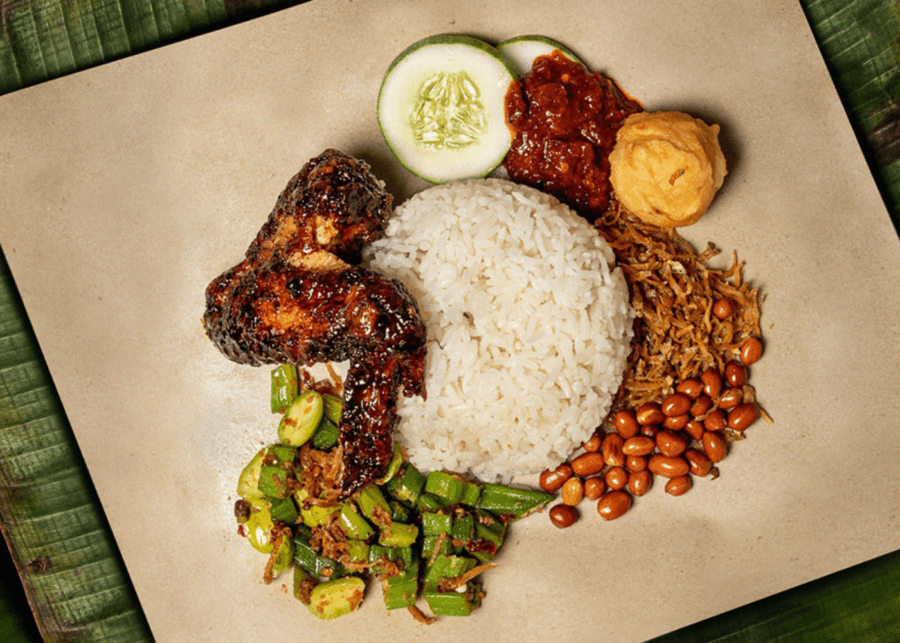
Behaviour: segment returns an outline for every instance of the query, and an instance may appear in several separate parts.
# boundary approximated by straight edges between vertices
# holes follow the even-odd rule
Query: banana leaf
[[[856,134],[896,227],[900,228],[900,63],[900,4],[887,0],[802,0],[802,5]]]
[[[0,515],[3,532],[45,641],[119,641],[123,643],[153,640],[72,433],[17,295],[4,257],[0,254]]]

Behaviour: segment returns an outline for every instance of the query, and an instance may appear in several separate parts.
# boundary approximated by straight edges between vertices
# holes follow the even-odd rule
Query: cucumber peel
[[[524,75],[531,71],[534,60],[540,56],[551,54],[554,50],[558,50],[566,57],[575,62],[583,64],[573,52],[560,43],[548,37],[537,35],[524,35],[508,39],[500,43],[497,48],[501,55],[520,75]]]
[[[477,38],[456,34],[444,34],[425,38],[411,45],[392,62],[383,79],[379,94],[377,112],[379,125],[386,142],[401,164],[416,175],[432,183],[486,176],[502,162],[511,145],[512,136],[505,119],[504,100],[510,85],[517,75],[495,47]]]

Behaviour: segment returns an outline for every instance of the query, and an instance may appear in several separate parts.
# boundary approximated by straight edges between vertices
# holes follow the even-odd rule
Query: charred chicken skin
[[[291,363],[307,366],[326,361],[350,361],[344,384],[344,407],[339,427],[343,466],[339,485],[342,498],[384,475],[392,456],[392,434],[398,419],[395,406],[397,393],[424,396],[424,367],[426,331],[415,301],[400,282],[358,266],[363,245],[382,236],[384,222],[392,211],[392,198],[372,175],[367,164],[335,150],[328,150],[307,163],[285,188],[270,215],[241,262],[212,281],[207,288],[204,324],[207,334],[224,355],[235,362],[252,365]]]

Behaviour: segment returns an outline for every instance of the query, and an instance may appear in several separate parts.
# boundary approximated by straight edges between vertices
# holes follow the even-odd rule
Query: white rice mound
[[[568,458],[605,418],[622,379],[630,347],[633,315],[627,285],[609,246],[592,226],[554,198],[539,191],[501,179],[482,179],[449,183],[426,189],[398,207],[387,225],[385,237],[369,247],[365,260],[370,267],[402,281],[416,299],[428,329],[426,372],[427,399],[402,397],[398,402],[400,442],[419,469],[468,472],[486,481],[536,473]]]

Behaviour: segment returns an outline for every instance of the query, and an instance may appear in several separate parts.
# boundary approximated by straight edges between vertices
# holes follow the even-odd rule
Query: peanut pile
[[[656,476],[666,479],[665,491],[676,497],[692,489],[693,477],[719,476],[718,464],[726,457],[730,443],[744,438],[744,431],[760,418],[772,422],[757,402],[755,389],[749,384],[749,367],[760,359],[763,349],[760,316],[760,293],[741,278],[742,266],[734,256],[730,268],[721,271],[707,264],[718,252],[711,244],[699,254],[675,231],[645,224],[617,206],[597,222],[598,231],[608,240],[627,279],[636,316],[632,354],[612,411],[574,459],[541,473],[540,484],[545,491],[558,492],[560,502],[549,510],[551,522],[562,529],[578,521],[577,506],[585,499],[596,503],[598,514],[607,521],[620,517],[631,508],[634,499],[648,492]]]

